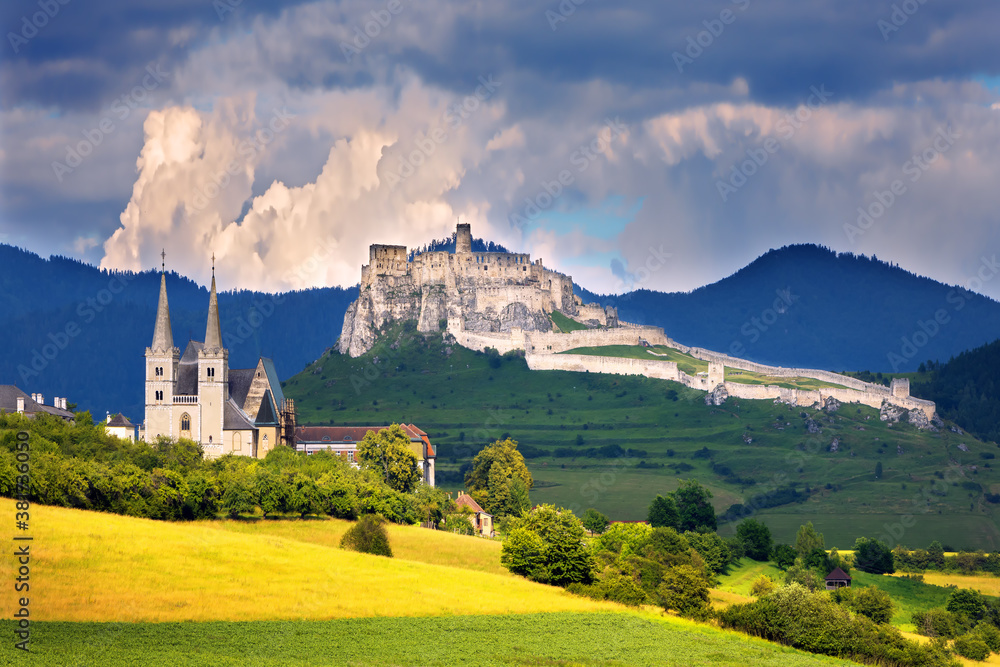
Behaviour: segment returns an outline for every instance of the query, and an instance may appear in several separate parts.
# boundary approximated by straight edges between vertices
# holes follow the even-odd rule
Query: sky
[[[990,0],[723,0],[693,3],[587,0],[266,2],[254,0],[10,0],[0,8],[0,242],[117,269],[158,269],[164,248],[168,267],[206,284],[214,255],[220,289],[284,290],[357,283],[371,243],[418,245],[452,234],[456,220],[472,223],[473,234],[530,254],[594,292],[611,293],[640,288],[684,292],[723,278],[772,248],[807,242],[887,260],[917,273],[1000,298],[996,253],[1000,252],[1000,49],[995,47],[1000,4]]]

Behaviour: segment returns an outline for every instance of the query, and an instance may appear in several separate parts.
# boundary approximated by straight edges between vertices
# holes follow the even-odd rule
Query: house
[[[45,404],[43,394],[33,394],[29,395],[14,385],[0,385],[0,411],[10,414],[17,413],[32,418],[38,414],[44,413],[59,417],[67,421],[74,421],[75,415],[67,409],[67,399],[63,397],[54,397],[51,406]]]
[[[127,418],[120,414],[112,415],[109,413],[107,416],[105,430],[108,434],[126,440],[131,441],[135,440],[136,427]]]
[[[831,572],[825,578],[827,590],[833,590],[844,587],[851,587],[851,577],[840,568],[838,567]]]
[[[377,432],[389,427],[384,425],[378,426],[336,427],[330,426],[300,426],[295,429],[295,449],[308,455],[320,451],[330,451],[354,463],[357,455],[357,445],[369,431]],[[422,479],[432,488],[435,484],[435,463],[436,455],[427,433],[412,424],[399,424],[402,431],[409,437],[411,449],[417,457]]]
[[[459,508],[467,508],[473,512],[469,517],[477,533],[481,536],[490,538],[495,535],[493,528],[493,519],[492,515],[486,512],[473,498],[461,491],[455,501]]]

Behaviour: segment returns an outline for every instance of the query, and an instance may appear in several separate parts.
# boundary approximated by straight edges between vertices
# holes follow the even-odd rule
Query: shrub
[[[889,595],[884,591],[872,586],[860,588],[854,595],[850,607],[854,612],[866,617],[879,624],[889,623],[892,618],[894,605]]]
[[[963,625],[955,615],[943,609],[937,608],[922,612],[915,612],[911,617],[918,633],[930,637],[953,638],[965,631]]]
[[[453,513],[446,516],[441,530],[456,533],[462,535],[472,536],[476,535],[475,527],[470,519],[468,514],[460,513]]]
[[[987,645],[992,652],[1000,652],[1000,630],[995,626],[989,623],[984,622],[977,625],[973,633]]]
[[[750,591],[751,595],[755,597],[762,597],[770,594],[777,588],[776,583],[769,577],[765,575],[761,575],[752,583]]]
[[[990,655],[990,649],[984,641],[974,635],[966,635],[957,638],[953,644],[953,648],[956,654],[968,659],[978,661],[984,661]]]
[[[341,548],[347,549],[359,552],[389,557],[393,556],[383,518],[376,515],[364,515],[357,523],[345,532],[340,543]]]

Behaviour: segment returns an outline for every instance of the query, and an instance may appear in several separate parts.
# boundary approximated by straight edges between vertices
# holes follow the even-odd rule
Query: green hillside
[[[924,546],[935,538],[954,548],[1000,549],[999,508],[987,498],[1000,499],[1000,479],[992,465],[998,447],[946,428],[939,432],[922,432],[907,424],[883,424],[873,408],[846,405],[833,414],[763,401],[731,399],[721,407],[705,406],[703,393],[678,384],[645,378],[555,371],[530,371],[518,355],[492,356],[445,344],[440,334],[421,336],[410,323],[391,327],[370,353],[354,359],[331,351],[286,382],[285,393],[296,400],[301,424],[362,425],[406,421],[427,430],[438,451],[439,485],[455,490],[462,487],[460,469],[485,443],[507,434],[519,441],[535,480],[532,502],[552,502],[581,510],[593,506],[617,520],[643,520],[651,497],[676,487],[678,479],[695,478],[712,489],[717,512],[760,494],[773,492],[769,504],[798,500],[759,511],[780,541],[791,541],[799,525],[810,520],[826,533],[829,545],[848,548],[859,534],[898,536],[909,546]],[[884,470],[881,479],[874,479],[878,462]],[[837,452],[828,451],[836,438]]]

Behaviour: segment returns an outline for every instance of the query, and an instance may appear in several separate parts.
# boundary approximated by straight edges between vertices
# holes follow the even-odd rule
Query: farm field
[[[31,665],[314,665],[337,664],[376,665],[663,665],[845,665],[851,663],[815,656],[654,611],[638,611],[576,597],[559,589],[488,571],[486,560],[498,557],[498,543],[407,527],[393,527],[389,535],[398,553],[415,557],[390,559],[347,552],[333,546],[348,524],[342,521],[237,521],[170,523],[64,508],[37,506],[32,507],[34,562],[44,575],[31,590],[31,654],[21,654],[7,641],[0,650],[0,663]],[[11,596],[4,596],[0,632],[13,635]],[[0,577],[13,577],[11,558],[0,561]],[[0,511],[12,514],[14,501],[2,499]]]
[[[34,544],[41,554],[35,564],[44,574],[44,584],[30,590],[33,620],[158,622],[228,620],[325,619],[362,617],[491,614],[621,609],[618,605],[597,602],[516,577],[485,572],[471,573],[454,567],[372,556],[265,533],[229,531],[200,524],[171,523],[62,508],[34,506],[32,512]],[[0,577],[13,581],[13,558],[0,560]],[[0,617],[11,617],[14,596],[0,598]],[[13,516],[14,500],[1,499],[0,512]],[[433,550],[436,541],[429,536],[426,549]]]
[[[811,655],[742,635],[672,618],[660,618],[634,613],[570,613],[485,616],[447,616],[427,618],[378,618],[323,621],[288,621],[132,624],[114,623],[42,623],[34,625],[33,655],[17,657],[17,664],[42,667],[76,664],[101,665],[141,665],[154,664],[191,666],[262,665],[475,665],[479,666],[540,665],[636,666],[657,665],[702,665],[784,667],[814,667],[855,664],[845,661]],[[13,658],[9,641],[0,650],[0,657]],[[0,631],[8,635],[12,622],[1,621]]]
[[[717,511],[788,484],[808,496],[808,501],[760,510],[756,516],[769,523],[778,541],[790,542],[801,522],[829,524],[830,544],[850,547],[856,538],[913,514],[916,520],[902,539],[909,547],[923,546],[938,538],[955,548],[1000,549],[1000,506],[987,502],[985,493],[1000,490],[1000,477],[990,461],[998,447],[946,428],[936,432],[920,431],[911,425],[882,423],[876,409],[846,404],[833,414],[764,401],[733,399],[718,407],[704,405],[704,393],[670,382],[640,377],[554,371],[530,371],[522,358],[491,356],[444,343],[440,334],[422,335],[398,325],[386,332],[371,352],[354,359],[332,351],[283,384],[286,395],[295,399],[301,424],[365,425],[398,422],[415,423],[429,433],[437,452],[438,485],[453,492],[463,488],[462,469],[486,443],[506,435],[516,439],[539,486],[532,490],[532,502],[551,502],[582,510],[593,505],[614,520],[643,520],[653,496],[676,487],[679,479],[695,479],[712,490]],[[881,461],[884,474],[876,481],[873,471]]]

